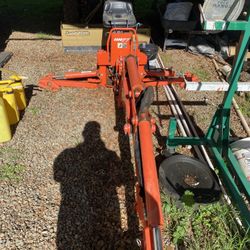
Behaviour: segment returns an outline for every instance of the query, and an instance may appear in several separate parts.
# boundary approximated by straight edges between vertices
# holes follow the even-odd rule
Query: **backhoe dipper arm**
[[[127,122],[131,121],[132,130],[135,148],[136,168],[136,175],[138,178],[136,197],[137,195],[137,210],[139,217],[143,224],[143,249],[150,250],[163,250],[161,236],[161,228],[163,225],[163,218],[161,209],[161,205],[159,188],[157,170],[155,161],[152,134],[155,126],[154,122],[149,113],[149,108],[154,99],[154,92],[152,87],[146,88],[138,73],[139,72],[136,57],[131,55],[125,59],[126,65],[122,70],[125,70],[124,77],[123,86],[120,90],[127,94],[129,89],[130,93],[129,96],[125,94],[125,98],[123,103],[125,108],[125,113]]]
[[[143,247],[148,250],[152,249],[157,250],[163,249],[162,244],[161,233],[161,229],[163,225],[163,218],[161,210],[161,205],[157,172],[154,154],[153,148],[152,133],[152,125],[150,119],[147,114],[143,113],[139,119],[139,141],[141,160],[141,168],[143,182],[143,186],[139,188],[143,191],[136,195],[143,195],[143,197],[136,202],[143,202],[142,206],[145,213],[141,215],[144,226],[144,237]]]

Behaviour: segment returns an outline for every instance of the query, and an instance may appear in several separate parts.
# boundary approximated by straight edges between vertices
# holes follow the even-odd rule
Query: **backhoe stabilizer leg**
[[[56,79],[54,75],[52,74],[50,74],[44,77],[39,80],[39,87],[53,91],[57,91],[58,90],[62,87],[81,88],[95,89],[99,87],[100,85],[100,80],[96,78],[89,78],[85,80],[63,79]]]

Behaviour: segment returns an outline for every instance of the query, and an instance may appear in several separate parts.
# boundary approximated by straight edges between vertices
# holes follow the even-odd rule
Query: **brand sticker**
[[[70,36],[89,36],[90,34],[90,32],[86,31],[65,31],[65,35]]]
[[[117,43],[117,47],[121,49],[122,48],[127,48],[127,43]]]

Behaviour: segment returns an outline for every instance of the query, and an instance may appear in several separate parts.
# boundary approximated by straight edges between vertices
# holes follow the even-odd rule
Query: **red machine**
[[[89,88],[108,87],[113,88],[119,105],[124,107],[126,124],[125,122],[124,129],[126,134],[133,134],[135,148],[137,185],[136,186],[136,206],[139,217],[142,222],[144,227],[143,234],[143,248],[148,250],[153,249],[162,249],[161,228],[163,225],[163,220],[157,172],[153,148],[152,134],[155,130],[155,123],[149,113],[149,109],[154,97],[153,87],[175,83],[182,85],[184,84],[184,77],[176,77],[175,72],[170,69],[159,69],[151,70],[147,68],[148,60],[146,54],[140,51],[135,28],[112,28],[107,41],[107,46],[106,50],[100,50],[97,54],[97,71],[73,72],[65,73],[63,77],[56,77],[51,74],[40,80],[39,85],[40,87],[52,90],[56,90],[62,87],[72,87]],[[192,81],[192,76],[186,75],[185,77]]]

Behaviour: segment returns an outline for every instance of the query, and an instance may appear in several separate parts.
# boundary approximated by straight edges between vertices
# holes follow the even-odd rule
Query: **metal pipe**
[[[193,136],[193,134],[191,132],[186,120],[185,121],[185,116],[184,112],[180,109],[180,100],[179,100],[174,96],[172,90],[171,92],[171,87],[167,86],[164,86],[165,91],[167,88],[169,93],[171,97],[176,106],[177,111],[180,117],[181,117],[181,121],[188,136]],[[194,149],[196,153],[198,158],[203,161],[205,161],[205,160],[201,152],[201,151],[198,146],[193,146],[193,150]],[[191,146],[190,147],[191,149]]]
[[[185,138],[187,135],[182,123],[181,124],[181,120],[179,115],[176,109],[176,108],[173,103],[171,99],[171,97],[168,91],[165,91],[166,96],[169,102],[169,103],[171,110],[175,117],[178,125],[178,127],[180,130],[181,133]]]
[[[189,128],[187,123],[184,118],[184,116],[181,110],[180,109],[176,99],[173,94],[169,86],[164,86],[164,89],[167,97],[170,103],[170,106],[172,111],[176,118],[177,122],[183,136],[192,136],[192,134]],[[195,146],[193,147],[199,159],[205,161],[205,160],[201,152],[197,146]],[[157,67],[159,67],[163,66],[163,62],[162,62],[160,57],[158,56],[160,62],[159,64],[156,60]],[[188,148],[189,149],[193,148],[189,145]]]
[[[168,91],[165,91],[167,99],[168,99],[171,110],[175,117],[178,125],[178,127],[180,130],[181,134],[185,137],[187,137],[187,134],[182,123],[182,119],[178,113],[177,109],[176,108],[176,107],[171,99],[171,97]],[[156,67],[160,68],[161,67],[165,68],[164,67],[164,65],[159,55],[158,56],[159,63],[156,59],[155,61]],[[166,86],[168,90],[168,88],[170,87]]]

